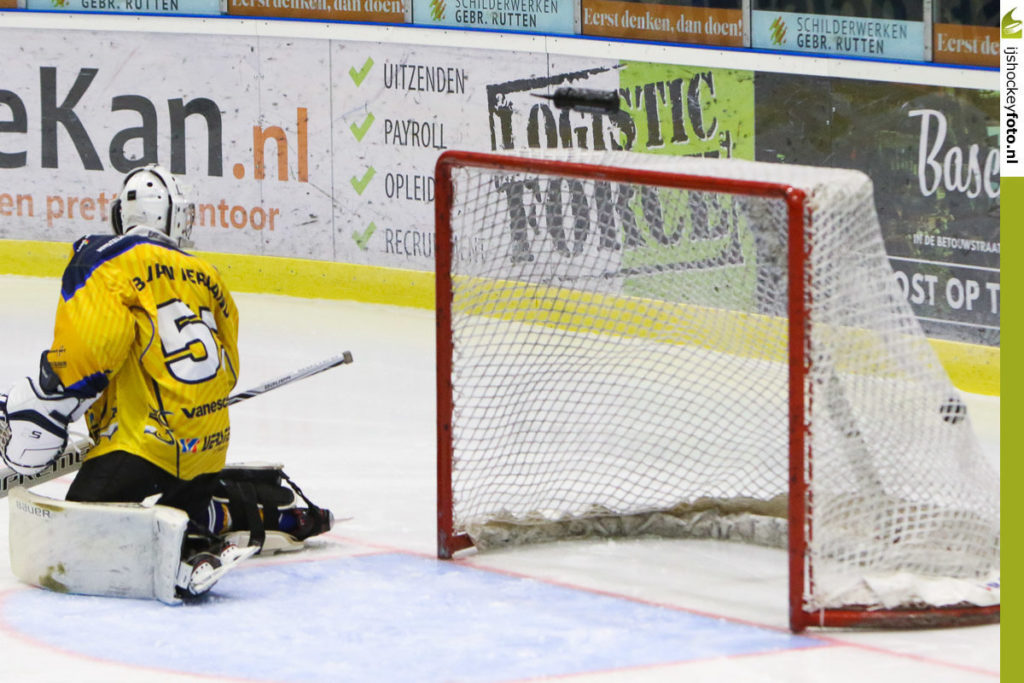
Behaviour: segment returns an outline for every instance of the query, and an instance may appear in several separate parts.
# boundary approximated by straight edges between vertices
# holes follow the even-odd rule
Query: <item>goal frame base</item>
[[[945,628],[998,624],[1001,618],[1000,604],[985,607],[971,606],[932,607],[916,609],[902,609],[880,610],[866,608],[858,609],[829,609],[810,611],[799,608],[792,608],[789,615],[789,627],[792,633],[800,633],[812,628],[899,630]],[[439,533],[438,542],[438,558],[443,559],[454,559],[456,554],[473,548],[474,544],[470,536],[464,533],[447,534]]]
[[[828,609],[810,612],[798,609],[790,613],[790,630],[796,634],[810,628],[858,628],[896,630],[942,628],[994,624],[1000,622],[1000,604],[991,606],[935,607],[916,609],[890,609],[886,610],[858,609]]]

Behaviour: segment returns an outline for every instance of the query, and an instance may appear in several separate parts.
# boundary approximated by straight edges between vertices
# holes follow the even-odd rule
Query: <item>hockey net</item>
[[[504,155],[446,152],[437,165],[438,469],[439,557],[450,557],[460,549],[569,538],[646,534],[724,538],[789,548],[791,628],[868,623],[975,623],[999,619],[999,480],[976,440],[964,406],[898,287],[886,257],[869,178],[856,171],[612,152],[554,151]]]

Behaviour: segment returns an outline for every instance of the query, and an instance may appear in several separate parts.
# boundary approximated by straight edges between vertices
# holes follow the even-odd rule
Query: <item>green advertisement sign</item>
[[[510,226],[527,223],[536,229],[512,231],[512,260],[525,263],[550,250],[564,258],[568,269],[577,256],[588,250],[617,255],[618,266],[610,277],[621,280],[623,291],[631,295],[661,298],[683,286],[686,300],[709,305],[750,307],[757,279],[753,239],[743,225],[731,218],[736,212],[730,197],[602,182],[588,190],[579,182],[545,178],[513,179],[501,186],[508,202]],[[663,155],[753,159],[755,153],[753,120],[755,76],[749,71],[627,62],[618,65],[488,85],[493,148],[512,149],[518,147],[620,150]],[[613,113],[560,111],[532,94],[563,86],[618,91],[621,110]],[[598,219],[610,215],[614,217],[614,226]]]
[[[631,198],[632,219],[623,226],[622,272],[626,277],[623,286],[626,293],[644,297],[661,297],[668,291],[685,292],[690,303],[751,309],[756,283],[756,262],[752,237],[738,217],[732,196],[644,187]],[[623,108],[629,113],[637,131],[631,150],[653,154],[753,159],[755,153],[754,120],[754,74],[748,71],[627,62],[620,73],[620,95]]]
[[[620,72],[620,97],[623,109],[628,112],[636,128],[636,134],[629,147],[632,151],[683,156],[700,156],[754,159],[754,73],[749,71],[678,66],[625,61]]]

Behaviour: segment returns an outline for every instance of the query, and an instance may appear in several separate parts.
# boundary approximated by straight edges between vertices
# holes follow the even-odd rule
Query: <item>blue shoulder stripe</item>
[[[168,244],[137,235],[88,235],[75,242],[73,247],[74,253],[62,276],[61,295],[64,301],[70,300],[78,290],[82,288],[94,271],[108,261],[140,245],[148,244],[175,251],[191,256],[186,252]]]
[[[96,397],[105,390],[109,383],[107,375],[103,372],[96,372],[76,382],[67,388],[68,393],[74,395],[82,395],[90,397]]]

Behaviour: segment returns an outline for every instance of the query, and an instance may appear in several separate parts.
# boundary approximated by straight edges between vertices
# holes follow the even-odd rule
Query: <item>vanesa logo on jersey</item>
[[[226,399],[219,399],[212,402],[195,406],[191,408],[182,408],[183,414],[188,418],[195,418],[205,416],[226,408],[228,404]]]
[[[198,452],[198,445],[200,440],[197,438],[185,439],[187,438],[180,438],[179,441],[181,452],[192,453]]]

